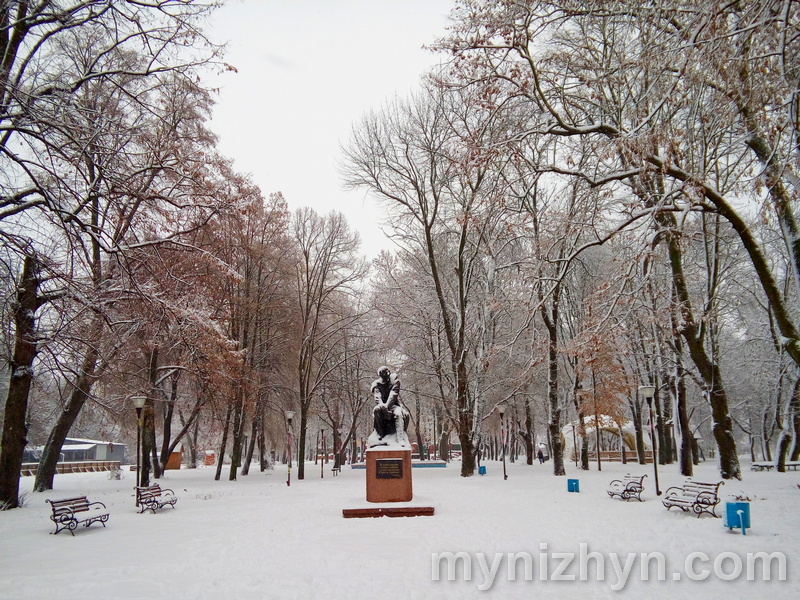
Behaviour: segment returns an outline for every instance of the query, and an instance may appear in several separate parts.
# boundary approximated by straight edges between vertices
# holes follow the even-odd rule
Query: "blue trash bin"
[[[479,475],[485,475],[486,473],[486,466],[479,466]]]
[[[750,528],[750,502],[727,502],[725,508],[724,526],[728,527],[729,529],[738,528],[742,529],[743,535],[746,535],[746,529]]]
[[[579,492],[579,480],[577,479],[569,479],[567,480],[568,488],[568,492]]]

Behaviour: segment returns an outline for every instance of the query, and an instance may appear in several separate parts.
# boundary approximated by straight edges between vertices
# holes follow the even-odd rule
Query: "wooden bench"
[[[752,462],[751,465],[751,471],[770,471],[776,467],[775,463],[769,462]],[[785,464],[786,471],[791,470],[795,471],[800,469],[800,462],[796,461],[787,461]]]
[[[140,509],[140,514],[147,510],[151,510],[154,514],[157,509],[162,508],[168,504],[174,508],[178,499],[171,489],[162,489],[159,484],[141,487],[136,487],[136,502]]]
[[[751,470],[754,471],[765,471],[763,470],[769,471],[774,468],[774,464],[766,462],[753,462],[751,465]]]
[[[52,507],[51,520],[55,523],[56,529],[52,534],[56,534],[65,529],[69,529],[74,537],[74,531],[80,523],[87,527],[98,520],[104,526],[109,517],[105,504],[101,502],[89,502],[85,496],[56,500],[45,499]]]
[[[611,498],[618,496],[626,501],[634,498],[642,502],[641,494],[643,491],[643,479],[648,475],[635,476],[637,475],[626,474],[622,480],[614,480],[610,482],[607,492]]]
[[[672,487],[667,490],[662,501],[664,505],[668,510],[673,506],[677,506],[685,512],[691,510],[699,516],[706,512],[717,518],[715,507],[721,501],[718,494],[719,486],[725,482],[711,483],[700,482],[689,479],[680,487]]]

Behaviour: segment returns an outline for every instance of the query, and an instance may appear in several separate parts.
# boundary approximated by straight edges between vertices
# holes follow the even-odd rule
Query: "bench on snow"
[[[756,471],[764,471],[762,470],[771,471],[776,465],[771,462],[752,462],[751,465],[751,470]],[[786,470],[798,470],[800,467],[800,461],[786,461],[785,466]]]
[[[140,514],[147,510],[151,510],[154,514],[157,509],[162,508],[168,504],[174,508],[178,498],[174,494],[173,490],[166,488],[162,489],[159,484],[155,484],[148,486],[136,487],[136,500],[137,504],[140,508]]]
[[[618,496],[622,499],[627,500],[634,498],[642,502],[641,494],[644,489],[643,484],[643,480],[646,474],[641,476],[626,474],[622,480],[614,480],[610,482],[607,492],[611,498]]]
[[[668,510],[673,506],[677,506],[685,512],[691,510],[699,517],[702,513],[706,512],[717,518],[715,507],[720,501],[719,494],[719,486],[725,482],[711,483],[701,482],[688,479],[681,487],[672,487],[667,490],[662,501],[664,505]]]
[[[65,529],[69,529],[72,535],[80,523],[87,527],[95,522],[101,522],[104,528],[109,515],[103,502],[89,502],[86,496],[56,500],[45,499],[51,504],[52,512],[50,518],[55,524],[56,530],[50,534],[56,534]]]

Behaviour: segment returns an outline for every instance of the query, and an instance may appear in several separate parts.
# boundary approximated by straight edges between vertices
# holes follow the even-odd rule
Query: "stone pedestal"
[[[395,502],[406,502],[411,501],[413,497],[412,482],[411,449],[377,447],[368,449],[366,453],[366,498],[368,502],[376,503]]]

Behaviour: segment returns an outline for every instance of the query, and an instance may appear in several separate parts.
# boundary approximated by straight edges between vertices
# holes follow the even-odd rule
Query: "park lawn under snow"
[[[508,479],[504,481],[500,462],[488,462],[488,475],[460,478],[458,461],[445,468],[413,469],[414,505],[434,505],[435,517],[344,519],[341,509],[365,507],[365,471],[345,467],[341,475],[333,478],[328,464],[321,480],[319,467],[309,463],[305,480],[286,485],[285,465],[261,474],[257,469],[235,482],[213,480],[214,468],[171,471],[159,483],[179,495],[177,507],[139,515],[134,508],[133,473],[126,471],[123,480],[110,480],[105,473],[56,475],[54,491],[31,494],[32,478],[22,478],[26,507],[0,513],[0,596],[3,600],[230,599],[310,599],[548,598],[797,598],[800,594],[797,571],[800,554],[800,473],[744,472],[744,481],[727,481],[721,488],[723,505],[729,494],[751,498],[751,526],[746,536],[723,527],[723,520],[665,509],[655,496],[652,465],[605,463],[600,471],[579,472],[569,464],[567,477],[580,479],[580,493],[567,493],[567,478],[552,476],[552,465],[508,464]],[[99,523],[54,535],[47,500],[83,494],[106,504],[112,516],[104,529]],[[773,581],[747,581],[746,556],[757,552],[784,553],[787,561],[787,580],[777,581],[777,563],[773,564]],[[609,481],[626,473],[647,473],[643,503],[608,498],[605,490]],[[447,559],[442,559],[440,580],[433,581],[432,556],[462,552],[454,581],[448,580]],[[658,582],[656,563],[651,561],[650,580],[644,582],[640,570],[641,553],[662,553],[666,579]],[[683,481],[673,465],[659,470],[662,491]],[[696,468],[697,480],[719,481],[716,466],[710,461]],[[563,574],[576,580],[557,581],[558,552],[576,556]],[[692,581],[685,573],[685,561],[694,552],[706,553],[692,562],[692,573],[710,572],[704,581]],[[722,575],[736,573],[736,555],[742,562],[742,575],[728,582],[715,576],[714,562],[718,557]],[[519,553],[516,581],[509,581],[508,553]],[[526,580],[522,559],[529,556],[533,580]],[[582,561],[589,569],[581,574],[581,551],[594,557]],[[463,557],[471,558],[471,573],[465,573]],[[618,576],[629,559],[631,567],[626,577]]]

